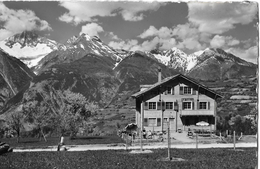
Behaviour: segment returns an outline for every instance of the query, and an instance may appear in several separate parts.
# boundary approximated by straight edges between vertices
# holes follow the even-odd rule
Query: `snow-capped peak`
[[[163,51],[153,50],[150,54],[160,62],[166,65],[167,66],[177,69],[184,73],[191,70],[196,64],[197,64],[199,56],[205,51],[199,51],[195,53],[188,55],[184,52],[176,47],[172,47],[171,49]]]
[[[35,33],[36,32],[24,31],[26,32],[19,33],[4,40],[0,41],[0,46],[4,51],[10,55],[20,59],[22,61],[29,67],[32,67],[38,64],[39,61],[45,56],[54,50],[58,49],[58,43],[45,37],[42,37]]]

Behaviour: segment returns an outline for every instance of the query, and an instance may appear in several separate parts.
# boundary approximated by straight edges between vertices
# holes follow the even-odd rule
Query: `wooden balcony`
[[[201,116],[205,115],[208,116],[214,116],[214,111],[210,110],[182,110],[178,113],[182,116],[197,116],[195,115]]]

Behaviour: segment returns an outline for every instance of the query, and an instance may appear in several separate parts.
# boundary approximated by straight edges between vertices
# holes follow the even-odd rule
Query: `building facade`
[[[196,125],[197,122],[204,121],[210,124],[203,129],[216,130],[216,108],[217,106],[216,99],[221,98],[221,96],[204,86],[185,76],[181,74],[166,78],[161,81],[161,72],[159,72],[158,78],[158,82],[153,85],[141,85],[141,90],[133,95],[132,95],[136,100],[136,123],[139,128],[143,128],[148,131],[148,130],[155,131],[166,131],[169,123],[170,131],[176,131],[176,133],[178,129],[185,130],[202,128]]]

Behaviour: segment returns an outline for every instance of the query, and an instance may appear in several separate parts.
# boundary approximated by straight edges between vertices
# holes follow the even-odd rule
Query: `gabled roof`
[[[149,92],[156,88],[157,88],[164,85],[166,83],[170,81],[173,81],[179,78],[182,78],[194,84],[199,87],[204,89],[215,95],[216,97],[217,99],[217,97],[222,98],[222,96],[218,94],[214,91],[210,89],[204,85],[201,84],[192,79],[185,76],[181,74],[178,74],[170,77],[168,77],[164,79],[160,82],[154,83],[156,84],[151,85],[151,87],[144,90],[138,92],[132,95],[132,97],[137,98],[138,98],[143,95],[144,95]]]

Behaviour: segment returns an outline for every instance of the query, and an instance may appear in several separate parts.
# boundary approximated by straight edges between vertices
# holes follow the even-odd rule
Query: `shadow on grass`
[[[2,141],[9,144],[11,146],[15,148],[18,147],[30,148],[33,147],[39,147],[39,148],[51,146],[57,146],[60,141],[60,137],[47,137],[47,142],[45,142],[42,138],[41,140],[38,138],[31,138],[27,137],[29,138],[20,138],[20,140],[18,144],[16,138],[6,138],[0,139]],[[65,145],[78,145],[97,144],[104,144],[119,143],[123,143],[124,141],[120,138],[116,136],[78,136],[74,138],[66,137],[65,136],[64,141]]]
[[[74,137],[70,139],[73,140],[87,140],[100,139],[108,139],[105,137],[91,136],[92,137],[88,136],[87,136],[85,137]]]
[[[27,144],[40,142],[40,140],[27,140],[25,141],[19,141],[19,143],[22,143]]]

